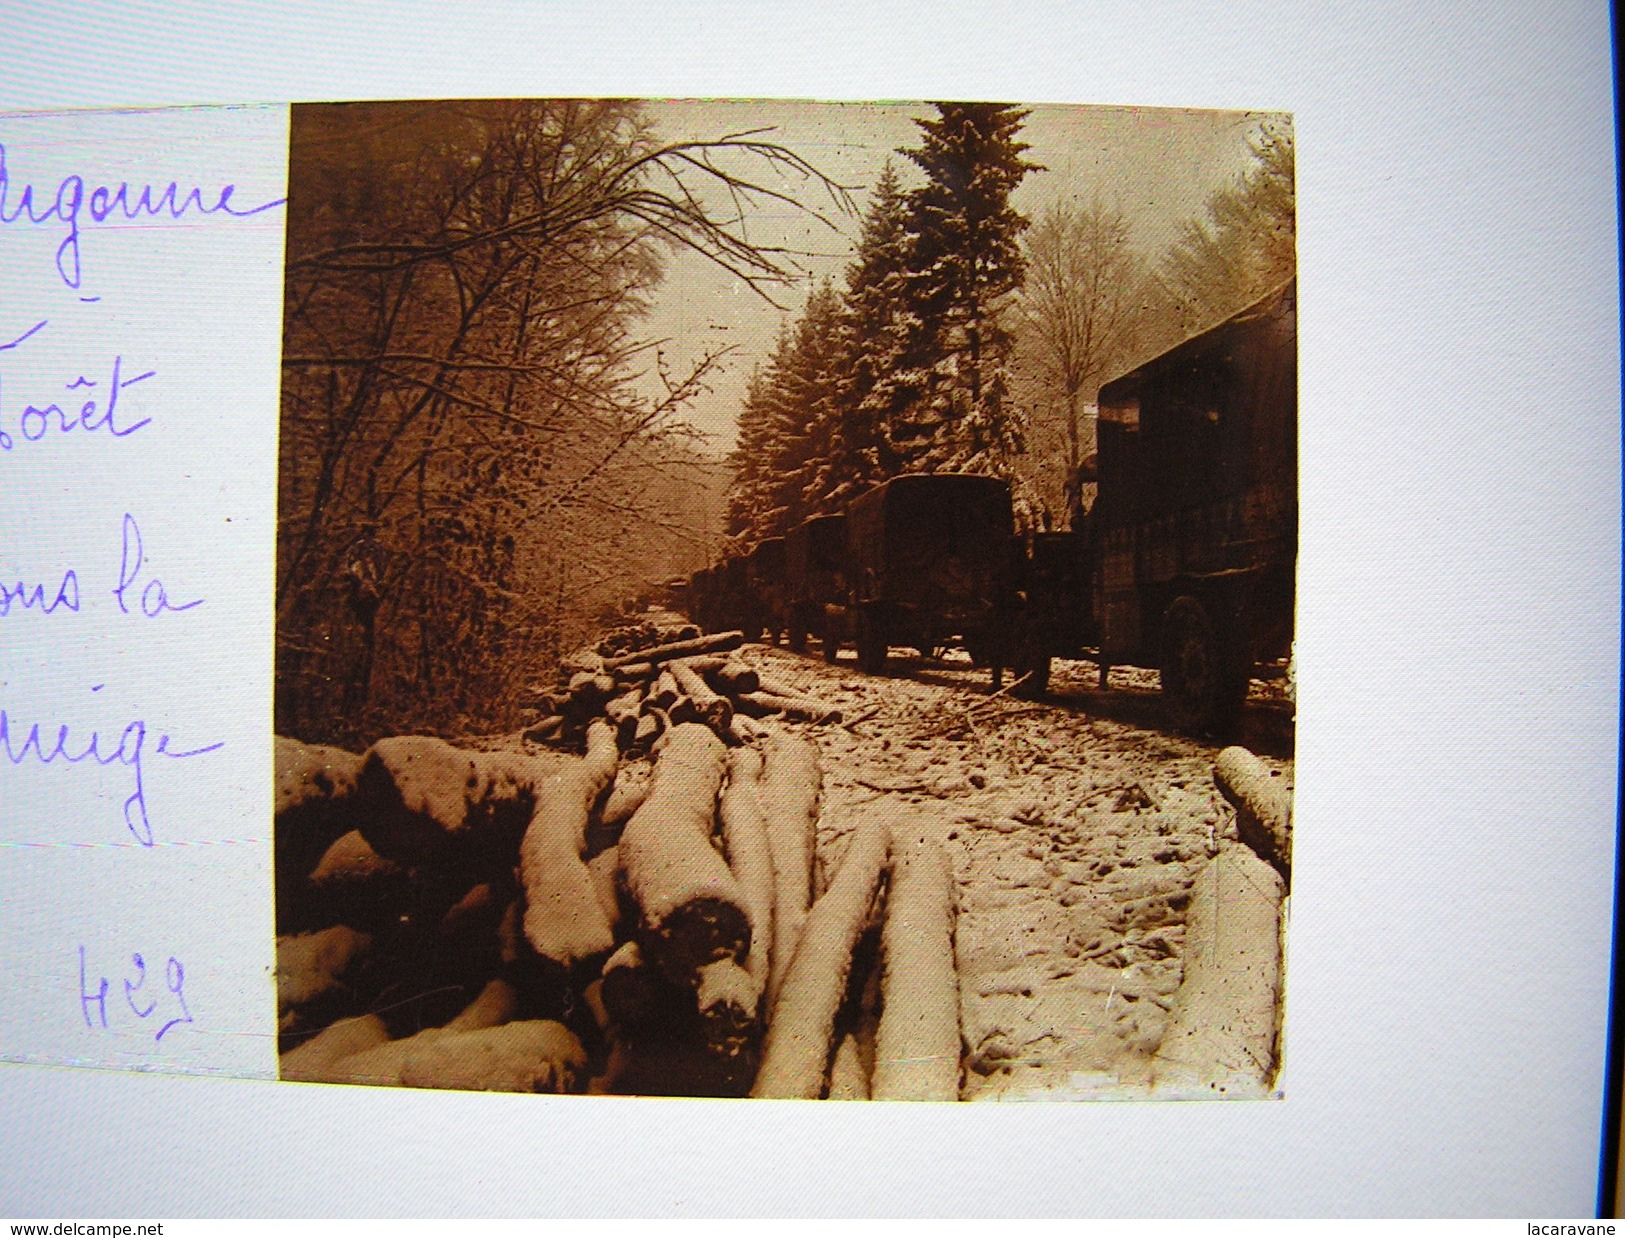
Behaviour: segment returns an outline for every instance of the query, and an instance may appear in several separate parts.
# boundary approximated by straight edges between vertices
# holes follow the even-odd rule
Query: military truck
[[[1014,595],[1011,566],[1012,509],[1009,483],[1001,478],[964,474],[919,474],[894,477],[848,503],[845,523],[849,630],[857,647],[861,669],[871,674],[884,671],[890,645],[909,646],[929,656],[957,639],[976,661],[1001,666],[1002,636],[1011,618],[1010,602]]]
[[[841,642],[841,614],[846,602],[846,519],[843,513],[811,517],[785,536],[785,579],[784,590],[788,647],[795,652],[804,652],[809,633],[819,636],[825,661],[835,662]]]
[[[1026,565],[1024,641],[1016,666],[1030,675],[1026,687],[1042,691],[1050,655],[1094,658],[1103,679],[1110,664],[1157,668],[1169,718],[1179,728],[1213,734],[1227,730],[1240,712],[1257,665],[1289,658],[1293,639],[1297,542],[1297,468],[1296,295],[1293,280],[1234,316],[1101,387],[1099,396],[1097,496],[1069,542],[1035,550]]]
[[[785,537],[767,538],[756,545],[744,559],[744,596],[741,626],[748,640],[756,640],[766,631],[770,643],[777,643],[778,635],[786,626],[785,579]]]

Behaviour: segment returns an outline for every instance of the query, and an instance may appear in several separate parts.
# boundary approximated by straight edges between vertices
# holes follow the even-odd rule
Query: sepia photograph
[[[1291,876],[1298,506],[1295,145],[1289,113],[1045,104],[566,99],[297,104],[291,109],[278,471],[274,838],[280,1076],[296,1082],[611,1095],[958,1101],[1278,1099],[1289,1028],[1284,962]]]

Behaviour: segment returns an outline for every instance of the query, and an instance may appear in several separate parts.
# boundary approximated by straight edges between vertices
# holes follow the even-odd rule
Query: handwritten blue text
[[[125,513],[123,520],[121,559],[118,584],[112,592],[122,612],[128,615],[132,611],[124,595],[140,581],[144,559],[140,529],[132,515]],[[162,613],[186,611],[202,604],[203,598],[177,604],[169,601],[165,587],[160,579],[152,578],[139,593],[140,610],[147,618],[155,618]]]
[[[157,1017],[158,1028],[153,1040],[160,1043],[166,1034],[179,1025],[193,1023],[184,995],[185,970],[177,957],[170,956],[164,969],[164,981],[169,997],[163,998],[147,986],[147,965],[140,953],[131,955],[130,969],[122,979],[124,1001],[122,1005],[114,999],[112,1012],[116,1019],[132,1016],[140,1021]],[[112,983],[104,976],[97,977],[96,988],[91,987],[85,945],[78,948],[81,1013],[87,1028],[93,1030],[110,1030],[109,992]]]
[[[71,735],[72,727],[63,724],[56,728],[54,743],[48,737],[52,727],[35,722],[16,744],[12,721],[6,710],[0,708],[0,754],[13,768],[31,761],[45,766],[60,761],[73,766],[89,762],[104,767],[120,764],[132,771],[133,789],[123,804],[123,819],[131,835],[144,847],[154,846],[154,834],[147,807],[143,760],[148,737],[148,725],[142,720],[131,721],[122,729],[115,750],[103,753],[105,741],[100,732],[92,731],[87,739]],[[170,749],[171,737],[167,732],[159,738],[153,752],[174,759],[189,759],[223,748],[223,741],[184,751]]]
[[[250,207],[238,207],[231,203],[237,187],[231,183],[209,192],[198,186],[182,190],[176,181],[159,190],[150,185],[133,187],[127,183],[89,185],[84,174],[73,173],[63,177],[54,189],[12,183],[5,146],[0,143],[0,225],[51,225],[65,230],[56,252],[56,270],[66,286],[77,291],[82,285],[81,229],[84,215],[95,224],[130,221],[167,215],[173,221],[190,214],[250,217],[284,204],[283,197]]]
[[[100,400],[94,395],[87,399],[74,396],[61,403],[54,402],[43,405],[27,404],[17,416],[15,433],[6,428],[8,417],[0,395],[0,450],[9,452],[24,442],[37,442],[53,433],[64,434],[79,430],[90,432],[104,430],[115,438],[124,438],[151,423],[151,417],[120,426],[117,419],[120,392],[155,375],[151,370],[128,377],[124,375],[122,355],[113,359],[110,378],[106,379],[105,394]],[[70,392],[95,390],[100,383],[81,375],[64,387]]]

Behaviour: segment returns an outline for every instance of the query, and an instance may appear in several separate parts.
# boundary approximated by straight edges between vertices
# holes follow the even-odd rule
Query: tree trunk
[[[752,1096],[773,1098],[816,1099],[823,1095],[836,1016],[846,990],[855,946],[869,916],[887,859],[890,832],[884,820],[874,819],[860,827],[830,888],[809,913],[802,938],[771,1011],[762,1059]]]
[[[882,1012],[877,1035],[872,1094],[876,1100],[959,1100],[961,1049],[958,981],[954,959],[954,880],[949,858],[938,841],[913,832],[901,839],[894,859],[883,930],[884,962]]]

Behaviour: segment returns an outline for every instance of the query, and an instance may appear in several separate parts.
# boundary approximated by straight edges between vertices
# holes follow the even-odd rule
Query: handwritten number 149
[[[86,947],[79,946],[80,996],[82,1013],[86,1027],[92,1030],[109,1030],[113,1022],[132,1017],[139,1020],[156,1019],[155,1042],[161,1042],[165,1035],[177,1026],[193,1022],[184,997],[185,971],[180,961],[172,955],[166,962],[163,979],[168,996],[161,994],[156,979],[149,987],[148,968],[141,954],[132,954],[129,974],[122,978],[123,1002],[119,1001],[108,978],[99,976],[93,990],[87,967]]]

